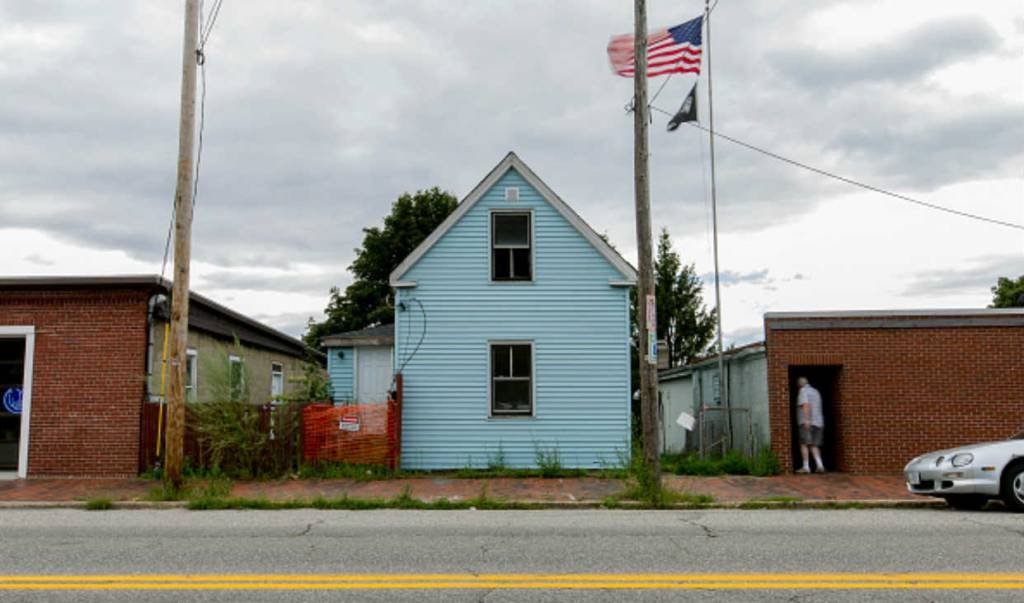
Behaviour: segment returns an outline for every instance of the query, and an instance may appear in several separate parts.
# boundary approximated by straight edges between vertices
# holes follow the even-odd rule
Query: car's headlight
[[[951,459],[951,464],[955,467],[964,467],[969,465],[973,462],[974,458],[973,454],[969,453],[962,453],[954,455]]]

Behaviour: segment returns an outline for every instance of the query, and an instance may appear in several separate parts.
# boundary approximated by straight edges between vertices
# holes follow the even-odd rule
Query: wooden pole
[[[185,0],[185,14],[179,135],[179,147],[175,204],[173,284],[171,306],[168,406],[165,481],[174,487],[181,487],[182,477],[185,419],[185,388],[189,301],[189,275],[193,195],[195,119],[196,107],[197,52],[199,40],[199,0]]]
[[[634,163],[635,177],[635,202],[639,273],[637,296],[640,342],[639,348],[641,415],[643,439],[643,451],[645,463],[652,479],[651,485],[657,493],[661,488],[660,463],[659,419],[657,395],[656,334],[654,296],[652,233],[650,211],[649,155],[648,136],[649,110],[647,96],[647,21],[645,0],[635,0],[635,38],[634,55],[635,59],[634,82],[635,95],[634,111],[635,147]]]
[[[719,404],[725,407],[725,427],[724,431],[728,440],[727,446],[732,447],[732,416],[727,376],[725,372],[722,327],[722,315],[719,268],[717,205],[716,188],[713,110],[713,93],[711,71],[711,49],[710,0],[705,0],[705,13],[706,39],[704,44],[707,56],[709,129],[712,216],[713,228],[713,244],[716,312],[718,381],[719,387]]]

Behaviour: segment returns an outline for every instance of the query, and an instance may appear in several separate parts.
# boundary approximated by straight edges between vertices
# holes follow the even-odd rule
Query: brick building
[[[770,313],[765,316],[771,435],[772,446],[787,470],[792,470],[799,453],[794,434],[796,379],[805,375],[821,392],[825,402],[826,442],[823,450],[829,469],[859,473],[899,471],[914,456],[928,451],[976,442],[1003,439],[1024,425],[1024,309],[986,310]]]
[[[0,472],[16,471],[18,476],[136,476],[143,461],[140,446],[143,424],[144,405],[160,402],[164,328],[169,314],[170,283],[155,276],[127,276],[119,277],[37,277],[0,279],[0,458]],[[203,388],[203,362],[229,361],[245,367],[252,403],[263,403],[298,386],[305,364],[306,350],[302,342],[192,292],[190,299],[189,349],[186,387],[193,396]]]

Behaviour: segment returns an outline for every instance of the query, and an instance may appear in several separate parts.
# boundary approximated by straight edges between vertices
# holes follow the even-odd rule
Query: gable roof
[[[400,280],[478,201],[509,171],[515,170],[617,270],[621,273],[624,281],[612,283],[628,285],[636,283],[638,276],[636,269],[599,235],[513,152],[509,152],[461,202],[453,212],[416,248],[402,262],[390,275],[390,285],[395,286],[408,285]]]

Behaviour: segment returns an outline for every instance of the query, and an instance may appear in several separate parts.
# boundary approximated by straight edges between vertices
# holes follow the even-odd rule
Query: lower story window
[[[281,396],[284,394],[284,371],[283,364],[275,362],[271,364],[271,395],[273,399]]]
[[[523,343],[517,342],[505,343],[490,343],[490,403],[492,416],[531,416],[533,412],[533,390],[532,375],[533,355],[532,344],[528,342]]]

